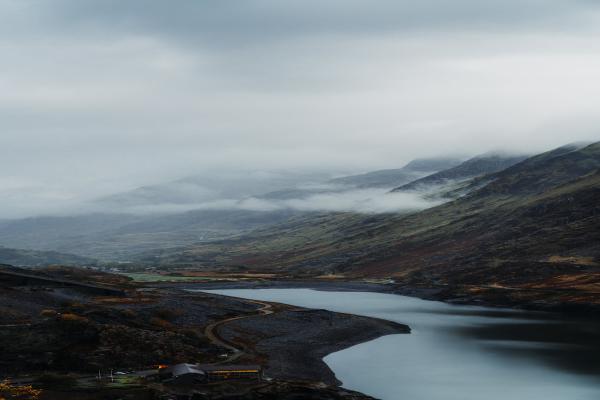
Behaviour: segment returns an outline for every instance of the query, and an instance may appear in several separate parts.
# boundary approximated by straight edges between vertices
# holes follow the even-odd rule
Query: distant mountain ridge
[[[491,153],[478,156],[469,159],[455,166],[421,178],[396,188],[391,191],[396,192],[422,190],[434,186],[440,186],[455,182],[460,182],[477,177],[503,170],[528,158],[526,155],[504,155]]]
[[[575,145],[564,146],[549,152],[529,158],[506,169],[490,175],[484,179],[490,183],[481,191],[486,194],[525,194],[540,193],[547,189],[561,185],[594,172],[600,167],[600,143],[595,143],[582,148]]]
[[[257,197],[264,199],[282,200],[302,198],[325,193],[346,191],[354,189],[376,189],[380,188],[389,189],[428,175],[438,171],[453,167],[461,163],[461,159],[448,157],[438,157],[436,158],[426,158],[413,160],[401,168],[393,169],[378,170],[365,173],[334,178],[313,187],[301,188],[290,188],[271,192],[263,194]]]
[[[342,177],[330,180],[328,183],[344,185],[351,185],[359,188],[370,187],[393,187],[407,183],[425,175],[444,170],[454,167],[460,164],[462,160],[455,158],[439,158],[416,159],[410,162],[403,167],[398,169],[391,169],[375,171],[357,175]]]
[[[227,182],[216,182],[211,178],[187,178],[167,184],[144,187],[128,192],[100,199],[100,203],[115,211],[111,213],[102,212],[72,216],[49,216],[0,221],[0,244],[8,247],[76,254],[83,257],[91,257],[109,261],[125,261],[137,254],[158,248],[168,249],[200,242],[238,236],[251,230],[282,222],[299,214],[310,215],[309,211],[299,211],[288,208],[268,210],[236,209],[234,198],[220,210],[218,203],[214,208],[174,212],[169,209],[157,208],[155,212],[136,214],[127,212],[134,209],[158,206],[163,202],[194,206],[194,195],[199,195],[198,202],[218,196],[234,196],[256,192],[265,188],[284,187],[297,182],[306,183],[319,178],[325,182],[326,192],[332,189],[326,174],[275,173],[271,174],[265,173],[230,177]],[[452,158],[414,160],[403,169],[393,170],[391,179],[397,179],[400,174],[426,174],[422,170],[437,168],[456,163]],[[271,193],[273,200],[279,192],[280,198],[299,198],[318,192],[304,189],[291,189]],[[382,178],[381,170],[367,176]],[[227,187],[233,183],[234,188]]]
[[[206,175],[192,176],[164,183],[144,186],[125,192],[103,197],[94,202],[101,209],[118,209],[124,212],[131,211],[142,211],[156,207],[163,206],[162,212],[173,212],[167,206],[190,205],[190,207],[203,203],[227,199],[235,200],[258,195],[271,191],[280,190],[299,185],[323,181],[329,179],[332,175],[325,173],[310,173],[283,171],[249,171],[236,173],[223,173],[212,177],[207,171]],[[162,211],[158,207],[156,211]]]
[[[482,177],[477,188],[466,195],[443,205],[407,215],[360,215],[349,213],[333,213],[297,218],[289,222],[228,241],[222,241],[188,247],[174,253],[148,254],[142,260],[173,269],[179,263],[189,266],[200,265],[207,268],[283,273],[303,277],[330,275],[357,278],[391,278],[408,287],[442,287],[450,296],[497,295],[500,290],[502,298],[517,301],[546,302],[560,304],[573,303],[600,304],[597,294],[600,290],[600,142],[582,148],[564,147],[528,158],[505,169]]]
[[[211,209],[143,215],[127,214],[93,214],[69,217],[43,217],[9,221],[0,221],[0,244],[12,248],[20,248],[62,252],[109,261],[148,260],[146,256],[156,250],[167,255],[176,253],[180,248],[193,247],[199,243],[241,238],[253,231],[278,232],[279,227],[301,223],[298,233],[309,227],[316,219],[315,215],[324,215],[327,221],[333,221],[331,227],[336,230],[335,237],[360,237],[363,229],[361,221],[377,221],[385,226],[399,218],[405,218],[392,213],[368,216],[348,213],[301,211],[283,207],[275,209],[256,210],[246,209]],[[365,179],[375,186],[397,181],[408,176],[428,175],[418,182],[439,182],[438,178],[445,179],[463,177],[467,185],[472,185],[468,191],[476,193],[484,186],[497,190],[508,182],[502,171],[470,178],[474,174],[495,170],[509,164],[514,168],[525,162],[532,167],[538,168],[559,156],[573,153],[574,148],[562,148],[518,163],[520,157],[489,155],[485,158],[476,157],[461,163],[460,160],[449,158],[425,159],[412,161],[402,168],[343,177],[349,183],[334,185],[345,190],[363,189],[367,186]],[[300,198],[316,193],[302,189],[291,189],[270,193],[273,199]],[[431,174],[424,170],[449,166],[446,170]],[[356,227],[346,228],[345,218],[356,221]],[[580,173],[580,169],[573,167],[573,177]],[[554,176],[546,170],[544,180]],[[313,190],[333,190],[326,184],[324,188]],[[307,237],[320,237],[312,232]],[[389,201],[393,202],[395,198],[391,195]],[[588,165],[582,160],[582,166]],[[338,220],[339,215],[346,216]],[[296,258],[290,257],[290,263]],[[323,265],[322,259],[317,265]],[[328,246],[325,242],[320,247]],[[347,259],[347,254],[340,259]]]

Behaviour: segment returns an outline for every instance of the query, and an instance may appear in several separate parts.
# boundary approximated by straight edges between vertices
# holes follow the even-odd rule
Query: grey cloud
[[[103,35],[120,33],[166,35],[188,42],[217,46],[254,43],[261,45],[267,42],[302,35],[374,33],[400,31],[424,32],[456,29],[501,30],[520,28],[529,29],[533,26],[552,28],[569,26],[580,29],[586,13],[599,5],[595,2],[583,0],[515,0],[495,1],[461,0],[448,1],[442,0],[380,0],[376,1],[362,0],[257,0],[247,1],[197,0],[162,1],[130,0],[125,2],[117,0],[60,0],[49,3],[45,1],[34,3],[41,10],[40,15],[48,18],[65,28],[97,32]]]
[[[397,168],[415,157],[480,153],[495,147],[535,152],[578,140],[592,140],[598,137],[600,90],[600,15],[597,2],[580,0],[433,1],[359,0],[158,1],[154,0],[0,0],[0,182],[29,182],[0,188],[1,215],[6,217],[73,210],[77,204],[114,193],[192,175],[218,176],[246,169],[290,169],[329,172],[361,172],[382,168]],[[331,202],[350,204],[352,195]],[[311,208],[310,202],[294,206]]]
[[[442,200],[437,200],[427,199],[418,193],[389,193],[389,189],[370,189],[368,190],[352,190],[341,192],[316,194],[303,199],[292,199],[283,201],[283,206],[293,209],[304,211],[346,211],[366,213],[408,212],[428,208],[442,203]]]
[[[177,213],[195,210],[236,210],[259,211],[265,212],[281,210],[346,212],[371,213],[406,212],[420,210],[438,205],[448,200],[437,198],[428,198],[425,193],[414,192],[404,193],[390,193],[391,188],[369,189],[352,189],[348,188],[344,190],[311,194],[300,198],[272,199],[249,197],[241,199],[227,198],[215,199],[197,203],[189,202],[173,202],[142,204],[137,204],[119,208],[120,212],[144,215],[158,213]],[[108,209],[97,205],[88,210],[96,212],[109,212],[115,208]]]

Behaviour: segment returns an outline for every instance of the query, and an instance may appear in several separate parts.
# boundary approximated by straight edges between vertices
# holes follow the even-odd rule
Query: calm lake
[[[459,306],[396,295],[365,292],[335,292],[304,289],[233,289],[206,291],[232,296],[285,303],[300,306],[325,309],[380,318],[407,324],[413,329],[410,335],[390,335],[331,354],[324,359],[345,387],[385,400],[484,400],[488,399],[517,400],[600,400],[600,325],[597,321],[569,319],[559,315],[467,306]]]

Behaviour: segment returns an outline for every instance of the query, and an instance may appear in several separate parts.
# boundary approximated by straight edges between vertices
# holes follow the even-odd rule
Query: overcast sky
[[[535,152],[574,141],[599,139],[600,135],[600,1],[589,0],[161,0],[0,0],[0,204],[2,217],[31,212],[41,204],[68,202],[183,176],[221,169],[301,169],[364,170],[399,166],[413,158],[449,153],[472,154],[498,148]]]

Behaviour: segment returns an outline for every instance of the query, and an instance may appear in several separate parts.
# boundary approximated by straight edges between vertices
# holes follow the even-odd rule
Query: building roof
[[[189,374],[205,375],[205,372],[201,369],[199,369],[197,365],[193,364],[181,363],[183,364],[178,364],[165,368],[160,371],[160,374],[167,374],[176,377],[184,375]]]

